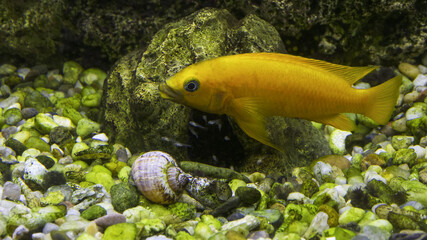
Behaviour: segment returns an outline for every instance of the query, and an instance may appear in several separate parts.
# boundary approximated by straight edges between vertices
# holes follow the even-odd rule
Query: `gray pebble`
[[[126,221],[126,217],[122,214],[114,212],[101,217],[95,220],[95,222],[99,227],[106,228],[109,226],[120,223],[125,223]]]
[[[258,231],[256,231],[249,234],[248,238],[249,240],[264,239],[269,239],[269,235],[266,231],[262,230]]]
[[[21,225],[17,227],[13,233],[12,236],[13,239],[21,239],[25,238],[25,234],[26,236],[29,232],[29,229],[24,226],[25,225]]]
[[[232,210],[236,208],[240,205],[241,201],[239,197],[235,196],[230,198],[229,199],[220,205],[211,212],[211,215],[216,216],[224,215]]]
[[[28,119],[34,117],[38,114],[38,111],[34,108],[23,108],[21,111],[21,112],[23,119]]]
[[[12,105],[13,104],[18,102],[19,98],[18,96],[11,96],[7,98],[0,101],[0,107],[4,109],[5,109]]]
[[[42,233],[47,234],[54,230],[58,230],[59,228],[59,226],[53,223],[46,223],[44,227],[43,228]]]
[[[13,134],[17,132],[18,132],[17,127],[15,126],[10,126],[8,127],[7,127],[1,130],[1,132],[4,138],[7,139]]]
[[[21,194],[21,189],[19,185],[9,181],[8,181],[4,184],[3,188],[3,192],[2,197],[1,199],[5,199],[13,201],[18,201]]]
[[[2,85],[0,88],[0,98],[6,98],[10,96],[11,92],[10,87],[6,85]]]

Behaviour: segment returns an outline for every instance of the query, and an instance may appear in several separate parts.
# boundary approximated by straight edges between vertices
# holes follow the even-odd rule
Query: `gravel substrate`
[[[153,180],[168,182],[166,187],[149,189],[160,196],[142,196],[132,180],[132,164],[142,153],[131,153],[125,146],[109,143],[109,136],[101,132],[101,124],[97,122],[104,80],[107,76],[103,71],[95,68],[84,69],[74,61],[64,63],[62,70],[49,70],[45,67],[20,68],[7,64],[0,65],[0,160],[1,177],[0,182],[0,239],[239,239],[427,239],[427,76],[427,54],[422,65],[400,64],[398,73],[403,75],[401,94],[389,125],[381,126],[362,116],[354,116],[359,124],[358,131],[351,133],[318,124],[314,124],[324,132],[334,154],[317,159],[309,166],[295,168],[288,179],[260,173],[240,173],[227,169],[189,162],[182,162],[172,170],[171,163],[163,160],[168,157],[161,153],[153,153],[148,161],[135,170],[146,171],[135,180],[137,185],[146,178],[150,178],[150,186],[157,186]],[[359,88],[369,87],[368,83],[358,83]],[[162,201],[163,205],[154,203],[147,199]],[[168,190],[174,181],[181,183]],[[167,191],[175,191],[164,198]],[[198,177],[191,169],[197,169]]]

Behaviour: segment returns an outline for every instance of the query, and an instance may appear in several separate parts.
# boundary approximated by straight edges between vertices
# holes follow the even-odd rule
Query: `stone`
[[[38,113],[37,109],[30,107],[26,107],[21,110],[22,118],[24,119],[28,119],[36,116]]]
[[[98,218],[95,221],[96,224],[104,229],[110,226],[113,226],[121,223],[125,223],[126,222],[126,218],[124,215],[117,213],[110,213],[106,215]]]
[[[240,199],[242,203],[246,205],[250,205],[254,204],[260,200],[261,198],[261,193],[255,188],[249,187],[243,186],[245,187],[241,187],[237,188],[235,193]]]
[[[12,200],[10,201],[15,201],[19,200],[21,193],[21,187],[17,184],[7,181],[8,182],[4,183],[3,188],[1,199]]]
[[[111,197],[111,202],[114,207],[115,211],[121,212],[125,211],[127,209],[137,206],[139,201],[139,194],[134,186],[131,185],[127,183],[120,183],[112,186],[110,191]]]
[[[407,148],[411,145],[412,145],[414,141],[414,137],[412,136],[396,135],[392,137],[392,145],[395,150],[397,150]]]
[[[82,212],[81,217],[87,220],[91,221],[98,218],[103,216],[107,214],[107,212],[104,208],[99,205],[94,205],[90,207]]]
[[[407,63],[400,63],[398,67],[400,72],[401,72],[405,75],[411,79],[415,79],[420,73],[419,69],[415,66],[411,64]]]
[[[253,211],[249,212],[249,214],[254,216],[266,218],[270,224],[274,226],[276,229],[283,223],[284,219],[283,215],[279,210],[273,209],[265,209],[267,210],[263,210]]]
[[[95,68],[91,68],[84,70],[80,75],[80,79],[79,77],[80,82],[81,82],[86,85],[95,85],[100,87],[102,86],[105,79],[107,78],[107,74],[103,71],[101,69]]]
[[[9,125],[15,125],[22,120],[22,117],[21,110],[16,108],[10,108],[5,111],[4,111],[3,115],[5,119],[5,123]]]
[[[351,207],[340,215],[339,220],[338,220],[340,225],[345,225],[351,222],[355,222],[356,223],[360,221],[364,215],[365,214],[365,210],[360,208]]]
[[[63,82],[67,84],[72,84],[72,85],[76,83],[78,79],[80,74],[83,70],[83,68],[77,62],[73,61],[69,61],[64,63],[62,71],[63,71],[64,77]]]
[[[39,92],[35,90],[27,94],[25,97],[23,106],[26,108],[34,108],[39,112],[48,112],[52,110],[53,105],[48,98],[44,96]]]
[[[90,134],[96,132],[100,130],[100,124],[86,118],[81,118],[83,119],[80,119],[77,125],[76,131],[77,135],[82,137],[84,138]]]
[[[43,134],[49,134],[51,130],[58,126],[53,120],[51,116],[48,115],[43,113],[40,113],[36,115],[35,120],[35,125],[36,129],[40,131]]]
[[[345,138],[351,134],[351,132],[339,130],[340,129],[336,129],[330,134],[329,141],[329,145],[333,153],[337,155],[343,155],[346,151],[345,144]]]

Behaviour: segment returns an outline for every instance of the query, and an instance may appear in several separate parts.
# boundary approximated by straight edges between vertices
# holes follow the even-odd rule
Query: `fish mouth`
[[[162,98],[176,102],[178,102],[183,99],[183,95],[178,91],[175,90],[169,86],[165,83],[161,83],[159,86],[160,95]]]

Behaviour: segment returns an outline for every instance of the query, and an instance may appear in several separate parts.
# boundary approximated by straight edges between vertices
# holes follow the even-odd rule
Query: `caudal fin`
[[[399,93],[399,89],[401,85],[402,80],[402,76],[398,75],[384,83],[369,89],[372,95],[372,101],[369,106],[363,114],[374,120],[376,122],[383,125],[387,124],[390,119],[392,113],[396,104]]]

